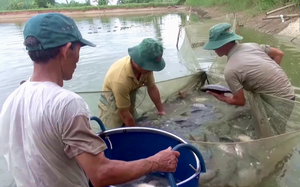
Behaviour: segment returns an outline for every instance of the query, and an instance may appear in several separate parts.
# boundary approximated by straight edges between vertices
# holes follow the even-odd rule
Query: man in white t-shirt
[[[90,127],[88,106],[80,96],[70,91],[63,89],[63,81],[71,79],[79,59],[80,48],[87,45],[94,47],[96,46],[83,38],[73,19],[58,13],[47,13],[34,16],[26,23],[24,30],[24,43],[31,59],[34,63],[34,70],[31,79],[22,84],[8,97],[3,106],[0,116],[0,148],[8,164],[9,170],[14,178],[17,186],[28,187],[88,187],[88,178],[95,187],[113,185],[123,183],[133,180],[153,171],[174,172],[177,166],[179,152],[173,151],[169,148],[147,158],[130,162],[111,160],[105,157],[104,151],[107,147],[104,141],[95,134]]]

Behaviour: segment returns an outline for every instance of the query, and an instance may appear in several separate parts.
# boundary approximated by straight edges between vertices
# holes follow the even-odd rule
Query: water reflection
[[[164,53],[164,57],[167,63],[165,69],[160,72],[155,72],[156,81],[171,79],[180,76],[184,75],[188,72],[185,67],[179,63],[177,56],[176,43],[178,27],[186,18],[184,14],[164,14],[154,15],[150,14],[142,16],[106,17],[83,19],[75,19],[78,27],[82,33],[83,37],[94,42],[98,46],[94,48],[86,47],[81,49],[80,61],[75,72],[74,77],[71,81],[65,82],[65,88],[75,91],[97,91],[101,89],[104,77],[108,69],[112,63],[127,54],[127,49],[139,43],[146,37],[152,37],[161,41],[165,49]],[[20,80],[28,79],[31,74],[33,69],[31,60],[27,56],[25,48],[22,44],[23,40],[22,31],[25,23],[7,23],[5,24],[0,24],[0,33],[2,36],[2,44],[0,47],[0,86],[1,90],[0,97],[0,108],[2,108],[3,103],[6,98],[19,84]],[[126,29],[121,29],[121,27],[126,27]]]

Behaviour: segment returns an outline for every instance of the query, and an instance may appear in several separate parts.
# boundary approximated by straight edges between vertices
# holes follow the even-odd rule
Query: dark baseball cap
[[[36,38],[40,41],[40,45],[35,47],[26,47],[27,51],[32,51],[43,50],[61,46],[66,44],[70,42],[80,42],[83,46],[87,46],[96,47],[96,45],[82,38],[82,36],[74,20],[71,18],[59,13],[43,13],[35,16],[29,19],[26,24],[23,31],[24,41],[27,37],[32,36]]]

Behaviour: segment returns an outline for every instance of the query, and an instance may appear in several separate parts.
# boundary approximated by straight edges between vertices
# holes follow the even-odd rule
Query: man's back
[[[79,115],[84,115],[88,117],[89,113],[88,108],[85,103],[79,96],[72,92],[66,90],[51,82],[32,82],[28,81],[23,84],[10,95],[4,104],[2,109],[0,121],[1,127],[0,132],[2,151],[8,163],[8,167],[16,181],[17,186],[32,187],[58,187],[77,186],[83,187],[88,186],[88,182],[84,173],[72,156],[70,149],[65,143],[71,136],[67,132],[68,125],[74,116]]]
[[[244,89],[250,91],[260,93],[269,94],[288,99],[292,99],[294,96],[294,90],[287,76],[282,68],[274,61],[270,58],[264,50],[264,45],[260,45],[255,43],[245,43],[241,44],[237,44],[230,52],[228,56],[228,63],[225,69],[225,78],[230,88],[234,92],[238,91],[237,89],[239,88],[238,84],[242,84]]]

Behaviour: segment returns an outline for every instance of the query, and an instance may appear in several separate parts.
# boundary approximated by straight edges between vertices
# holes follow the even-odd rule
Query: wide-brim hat
[[[214,50],[219,48],[230,42],[243,39],[243,37],[236,34],[234,32],[231,28],[231,25],[228,23],[221,23],[212,27],[209,32],[209,41],[205,44],[203,48],[207,50]]]
[[[129,55],[136,64],[143,69],[150,71],[160,71],[164,69],[166,64],[165,63],[164,59],[162,58],[163,52],[163,47],[161,43],[151,38],[145,38],[139,45],[132,47],[128,49],[128,53]]]

